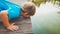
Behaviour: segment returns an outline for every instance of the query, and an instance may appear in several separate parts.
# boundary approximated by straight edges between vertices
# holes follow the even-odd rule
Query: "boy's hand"
[[[16,25],[13,24],[15,23],[12,24],[8,27],[6,28],[9,30],[14,31],[19,29],[20,28]]]

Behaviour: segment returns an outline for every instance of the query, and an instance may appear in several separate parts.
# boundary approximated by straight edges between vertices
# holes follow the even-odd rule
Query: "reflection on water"
[[[34,16],[31,16],[32,28],[34,34],[60,34],[60,6],[57,4],[52,4],[52,2],[46,2],[46,4],[41,3],[40,6],[41,7],[37,7],[36,12]]]

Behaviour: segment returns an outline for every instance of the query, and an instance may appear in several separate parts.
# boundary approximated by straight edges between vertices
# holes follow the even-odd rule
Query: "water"
[[[52,2],[46,2],[46,4],[42,4],[44,3],[40,4],[40,7],[37,7],[36,12],[34,16],[31,16],[32,28],[34,34],[60,34],[60,6],[57,4],[52,4]]]

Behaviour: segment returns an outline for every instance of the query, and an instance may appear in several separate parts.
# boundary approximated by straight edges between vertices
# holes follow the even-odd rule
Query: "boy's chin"
[[[23,18],[29,19],[31,17],[25,17]]]

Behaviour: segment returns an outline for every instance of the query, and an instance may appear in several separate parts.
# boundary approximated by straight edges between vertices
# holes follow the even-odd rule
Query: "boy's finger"
[[[18,30],[19,29],[18,26],[15,25],[13,28],[14,30]]]

